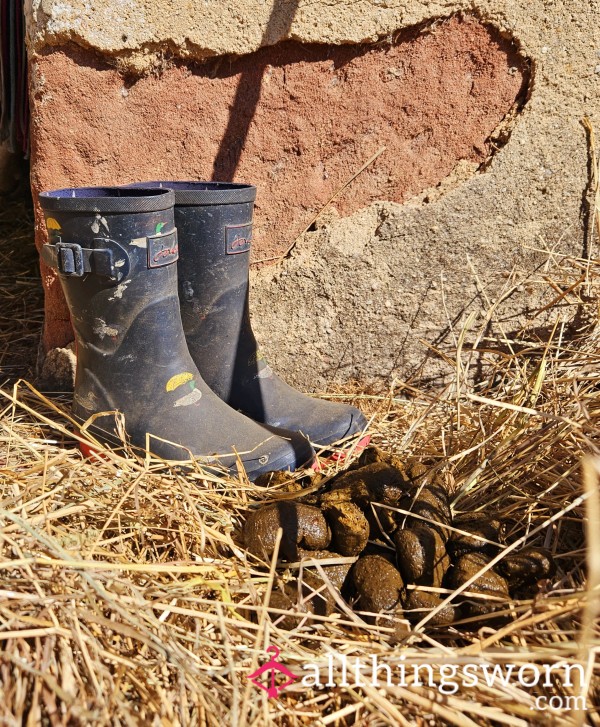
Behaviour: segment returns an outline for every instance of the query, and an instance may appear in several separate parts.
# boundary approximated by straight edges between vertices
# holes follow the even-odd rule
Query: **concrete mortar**
[[[415,377],[441,384],[451,368],[429,352],[422,340],[441,348],[453,346],[453,338],[470,311],[480,311],[510,286],[518,288],[497,312],[506,333],[519,329],[538,305],[556,294],[535,270],[546,258],[544,247],[575,255],[585,254],[582,203],[588,183],[586,137],[580,120],[586,114],[600,127],[600,35],[597,22],[600,1],[549,2],[542,0],[483,0],[479,2],[323,2],[280,2],[272,15],[270,3],[246,1],[181,5],[173,2],[85,2],[40,0],[28,8],[29,43],[35,69],[36,56],[71,41],[116,60],[121,68],[142,72],[158,68],[169,53],[193,60],[221,54],[244,54],[286,38],[335,44],[372,41],[419,22],[461,11],[472,12],[518,42],[535,67],[530,97],[514,126],[510,140],[479,173],[461,163],[439,189],[427,191],[402,205],[386,201],[376,202],[344,219],[327,212],[315,231],[304,234],[287,260],[253,272],[253,310],[256,332],[273,367],[286,374],[288,381],[308,390],[322,390],[334,382],[378,383]],[[34,92],[45,80],[33,71]],[[42,148],[34,164],[40,164],[48,163]],[[497,325],[489,334],[502,332]]]

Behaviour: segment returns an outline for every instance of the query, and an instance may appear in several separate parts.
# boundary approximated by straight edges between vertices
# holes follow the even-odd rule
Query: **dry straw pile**
[[[329,618],[308,614],[292,632],[280,629],[264,608],[276,578],[294,577],[294,567],[278,568],[249,557],[241,545],[240,526],[249,507],[284,495],[255,487],[241,476],[235,480],[165,471],[159,463],[109,455],[102,461],[84,460],[73,437],[66,395],[41,395],[30,384],[13,379],[40,318],[32,310],[37,282],[26,280],[25,262],[10,283],[3,279],[0,339],[5,375],[0,402],[0,724],[239,725],[405,725],[409,724],[506,725],[600,723],[594,707],[598,689],[593,657],[600,646],[597,619],[600,582],[600,511],[596,457],[600,441],[600,371],[595,289],[600,267],[594,261],[569,259],[542,249],[539,266],[524,283],[548,287],[550,306],[532,317],[531,329],[510,334],[500,323],[503,298],[524,281],[508,278],[504,295],[455,327],[456,355],[443,354],[455,376],[451,386],[436,395],[399,386],[387,396],[363,395],[355,399],[371,416],[373,442],[402,456],[417,455],[453,477],[453,509],[490,512],[507,522],[507,551],[524,543],[547,546],[555,555],[558,571],[531,600],[505,603],[505,620],[464,621],[443,629],[431,628],[426,618],[400,643],[391,644],[389,629],[369,625],[349,609]],[[324,685],[312,687],[300,678],[272,700],[246,678],[267,659],[266,647],[277,645],[280,662],[301,678],[321,665]],[[342,686],[342,657],[370,664],[374,655],[393,670],[393,682]],[[457,670],[456,688],[439,689],[450,664],[514,668],[510,678],[464,686]],[[17,224],[5,217],[5,255],[28,242],[29,221]],[[556,667],[551,676],[525,686],[516,671],[524,664],[527,682],[535,678],[534,665]],[[563,710],[536,711],[541,698],[561,697]],[[577,709],[576,696],[584,696],[587,709]],[[566,666],[582,665],[565,680]],[[325,476],[343,466],[330,462]],[[448,598],[465,599],[465,594],[444,593]],[[404,663],[405,679],[396,676]],[[480,383],[471,383],[476,368]]]

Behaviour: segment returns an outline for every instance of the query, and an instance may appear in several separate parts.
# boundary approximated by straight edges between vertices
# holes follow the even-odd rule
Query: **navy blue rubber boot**
[[[243,416],[225,404],[204,381],[189,352],[182,325],[177,286],[178,239],[174,221],[174,193],[161,189],[73,188],[42,193],[40,197],[50,241],[42,248],[42,259],[58,271],[70,312],[77,343],[77,362],[73,415],[81,423],[100,413],[118,411],[124,415],[126,436],[131,444],[168,461],[187,462],[194,458],[211,469],[235,472],[240,460],[251,479],[272,470],[292,470],[311,463],[315,454],[306,439],[295,432],[273,432]],[[102,441],[117,448],[122,439],[114,414],[95,417],[89,430]]]
[[[207,384],[223,401],[258,422],[271,426],[300,431],[308,437],[315,447],[325,447],[360,433],[366,425],[366,418],[357,408],[310,397],[295,390],[275,374],[261,353],[252,330],[249,311],[249,263],[252,234],[253,211],[256,189],[253,185],[213,182],[158,181],[143,183],[145,187],[172,189],[175,194],[175,222],[180,240],[179,279],[179,295],[183,325],[190,353]]]

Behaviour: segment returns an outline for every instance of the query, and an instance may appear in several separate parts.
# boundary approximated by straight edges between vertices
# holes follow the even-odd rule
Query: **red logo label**
[[[147,238],[148,268],[154,268],[164,266],[177,261],[178,257],[178,248],[177,231],[173,230],[172,232],[164,234],[152,236]]]
[[[225,232],[226,254],[238,254],[250,251],[252,239],[252,222],[240,225],[225,225]]]

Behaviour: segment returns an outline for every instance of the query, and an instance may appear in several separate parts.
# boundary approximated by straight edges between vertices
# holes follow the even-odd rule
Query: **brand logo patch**
[[[154,268],[164,266],[172,263],[178,260],[178,248],[177,231],[175,230],[165,234],[160,234],[148,237],[147,253],[148,257],[148,268]]]
[[[252,239],[252,222],[240,225],[225,225],[226,254],[237,254],[247,252],[250,250]]]

